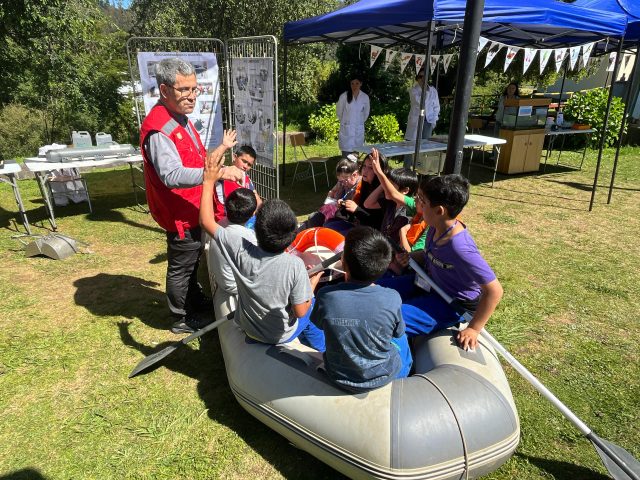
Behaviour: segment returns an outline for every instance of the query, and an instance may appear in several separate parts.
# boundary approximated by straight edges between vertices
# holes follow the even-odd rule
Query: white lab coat
[[[364,92],[360,91],[357,97],[352,99],[351,103],[347,103],[347,92],[342,93],[337,103],[337,115],[340,122],[339,139],[339,147],[341,151],[346,152],[353,151],[364,144],[364,124],[368,117],[370,112],[370,104],[368,95]]]
[[[420,114],[420,102],[422,91],[422,87],[416,82],[413,87],[409,89],[409,93],[411,105],[407,123],[407,127],[405,135],[405,140],[415,141],[417,131],[417,127]],[[434,127],[439,117],[440,109],[440,105],[437,91],[434,86],[429,86],[425,93],[425,129],[427,122]]]

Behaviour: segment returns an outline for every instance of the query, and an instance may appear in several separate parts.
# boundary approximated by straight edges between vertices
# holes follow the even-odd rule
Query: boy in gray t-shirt
[[[215,221],[212,199],[215,183],[221,176],[219,163],[211,160],[205,167],[200,216],[200,224],[216,241],[232,269],[236,282],[238,294],[238,305],[235,316],[235,321],[249,337],[260,342],[272,344],[285,343],[299,336],[302,342],[320,351],[324,351],[324,334],[310,322],[308,316],[313,303],[313,291],[319,281],[321,273],[309,279],[304,263],[300,258],[285,253],[285,249],[295,238],[297,220],[291,208],[284,201],[273,199],[265,201],[257,212],[255,230],[258,246],[230,230],[223,228]]]

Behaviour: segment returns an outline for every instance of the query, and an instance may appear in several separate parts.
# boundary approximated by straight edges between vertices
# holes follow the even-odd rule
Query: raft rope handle
[[[412,376],[416,376],[428,381],[441,395],[442,397],[447,403],[452,413],[458,427],[459,432],[461,437],[462,444],[465,463],[465,480],[469,480],[469,461],[467,445],[462,427],[451,402],[441,388],[432,380],[423,374],[415,374]]]

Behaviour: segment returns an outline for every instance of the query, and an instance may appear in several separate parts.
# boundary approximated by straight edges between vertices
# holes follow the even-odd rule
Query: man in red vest
[[[177,333],[190,333],[211,322],[214,317],[200,318],[196,312],[212,309],[211,301],[205,297],[197,280],[198,265],[202,250],[201,231],[198,219],[205,161],[208,154],[220,159],[227,150],[235,145],[235,132],[225,133],[222,144],[207,154],[197,131],[187,117],[196,107],[197,84],[195,70],[192,64],[177,58],[167,58],[156,64],[156,78],[160,92],[160,100],[146,117],[141,127],[141,148],[144,160],[144,169],[147,201],[152,216],[166,232],[168,262],[166,280],[166,294],[173,323],[170,331]],[[224,177],[231,180],[240,180],[242,172],[234,167],[226,167]]]

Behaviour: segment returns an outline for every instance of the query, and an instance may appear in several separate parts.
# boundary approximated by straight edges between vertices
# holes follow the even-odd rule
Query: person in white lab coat
[[[410,101],[410,110],[407,121],[407,127],[405,135],[405,140],[415,142],[418,128],[418,123],[420,115],[420,102],[422,93],[422,89],[425,79],[425,70],[421,68],[415,79],[415,83],[409,91]],[[426,139],[430,138],[439,117],[440,109],[440,105],[437,91],[434,86],[427,85],[424,104],[425,112],[425,119],[421,138]],[[404,159],[404,167],[411,169],[413,166],[413,155],[406,155]]]
[[[342,152],[343,159],[357,148],[364,144],[364,124],[368,117],[370,112],[370,104],[368,95],[361,91],[362,81],[358,76],[352,76],[349,90],[341,94],[337,103],[337,115],[340,122],[339,139],[339,147]]]

